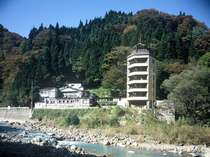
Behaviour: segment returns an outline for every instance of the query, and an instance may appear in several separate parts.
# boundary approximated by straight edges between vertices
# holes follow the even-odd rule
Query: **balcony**
[[[144,100],[148,100],[148,97],[128,97],[127,100],[130,101],[135,101]]]
[[[146,88],[130,88],[132,89],[128,89],[128,93],[135,92],[148,92],[148,89]],[[146,97],[145,95],[144,97]]]
[[[129,83],[127,84],[131,84],[142,83],[148,83],[148,80],[132,80],[127,82]]]
[[[128,65],[128,68],[139,67],[147,67],[148,66],[148,62],[144,63],[134,63],[130,65]]]
[[[147,71],[136,71],[128,73],[128,76],[141,75],[148,75],[150,73]]]

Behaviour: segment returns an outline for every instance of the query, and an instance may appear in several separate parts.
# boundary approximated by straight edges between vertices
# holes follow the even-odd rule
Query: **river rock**
[[[51,138],[47,140],[47,144],[51,146],[56,146],[58,142],[57,141],[55,138]]]
[[[189,154],[193,157],[201,157],[201,155],[195,153],[191,153]]]
[[[35,137],[31,139],[31,143],[33,144],[42,145],[42,138],[40,137]]]
[[[102,143],[102,144],[107,145],[111,145],[110,141],[106,140],[105,139]]]
[[[71,145],[70,149],[73,151],[76,151],[77,147],[76,145]]]

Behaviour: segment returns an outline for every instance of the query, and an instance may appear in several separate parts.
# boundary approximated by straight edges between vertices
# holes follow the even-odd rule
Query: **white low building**
[[[59,95],[58,92],[60,92],[62,94],[63,98],[82,98],[84,91],[84,89],[81,83],[72,83],[68,84],[58,89],[59,88],[47,88],[41,89],[39,93],[41,98],[43,99],[44,98],[55,98]]]
[[[73,108],[77,108],[90,107],[91,106],[90,99],[86,98],[71,98],[61,99],[51,98],[47,98],[42,102],[36,102],[35,104],[35,108],[38,109],[62,109]]]
[[[83,96],[84,90],[84,89],[81,83],[69,83],[71,84],[67,84],[66,86],[59,88],[60,92],[62,93],[64,98],[81,98]]]
[[[55,98],[57,94],[58,90],[55,88],[43,88],[45,89],[41,89],[39,93],[40,97],[43,98]]]
[[[84,89],[81,83],[70,83],[58,89],[59,88],[47,88],[41,89],[39,93],[41,98],[40,101],[35,103],[35,108],[60,108],[77,107],[87,107],[91,105],[90,102],[91,101],[87,98],[83,98]]]

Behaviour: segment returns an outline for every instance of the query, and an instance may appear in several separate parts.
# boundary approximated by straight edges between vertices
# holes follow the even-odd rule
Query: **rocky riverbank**
[[[61,136],[56,136],[55,134],[51,133],[46,133],[36,132],[37,127],[33,127],[36,125],[35,123],[27,122],[28,123],[10,122],[8,126],[6,121],[5,125],[1,125],[0,128],[0,156],[5,157],[43,157],[43,156],[48,157],[98,157],[102,156],[105,157],[105,155],[95,155],[87,153],[85,150],[74,145],[63,145],[59,144],[59,141],[63,139]]]
[[[154,150],[172,152],[180,155],[187,154],[190,156],[201,156],[210,157],[210,148],[206,146],[202,145],[179,145],[161,144],[154,142],[146,143],[148,142],[139,143],[134,136],[123,135],[121,134],[113,136],[107,136],[102,134],[100,130],[96,130],[80,129],[74,127],[70,127],[67,129],[59,129],[55,127],[48,124],[42,123],[43,122],[29,121],[31,122],[21,123],[9,123],[14,127],[25,128],[27,135],[27,131],[35,130],[49,134],[52,138],[59,139],[67,139],[71,141],[79,141],[87,143],[100,143],[106,145],[113,145],[123,147],[127,147],[141,149]],[[41,143],[39,139],[34,139],[33,143],[37,144],[38,143],[44,145],[46,144],[43,140]]]

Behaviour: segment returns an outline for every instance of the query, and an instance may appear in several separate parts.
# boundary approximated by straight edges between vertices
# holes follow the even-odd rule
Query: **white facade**
[[[64,98],[81,98],[83,95],[84,88],[83,87],[80,83],[70,83],[72,84],[67,84],[67,85],[58,89],[56,88],[47,88],[41,89],[39,93],[41,98],[56,98],[56,96],[59,90],[62,93]]]
[[[59,89],[63,95],[64,98],[81,98],[83,94],[84,89],[82,85],[79,83],[73,83],[69,84],[65,85],[67,86],[62,87]]]
[[[146,106],[148,107],[152,105],[154,103],[155,99],[155,80],[154,76],[155,76],[153,69],[154,71],[154,61],[150,54],[148,50],[143,48],[138,48],[132,52],[127,58],[127,99],[130,106],[132,105],[144,107]]]
[[[45,99],[44,102],[36,102],[35,104],[35,108],[38,109],[42,109],[40,108],[45,109],[45,108],[52,109],[60,109],[73,108],[71,107],[76,108],[90,107],[91,106],[90,99],[86,98],[75,98],[67,99],[63,99],[47,98],[49,99]]]
[[[41,98],[40,102],[36,102],[35,104],[35,108],[59,108],[78,107],[86,107],[90,106],[90,99],[82,98],[84,89],[82,85],[79,83],[70,83],[72,84],[67,84],[67,85],[58,89],[59,88],[47,88],[41,89],[39,93]],[[57,98],[58,92],[62,93],[63,98]]]
[[[57,89],[55,88],[43,88],[45,89],[41,89],[39,93],[41,98],[55,98],[57,93]]]

